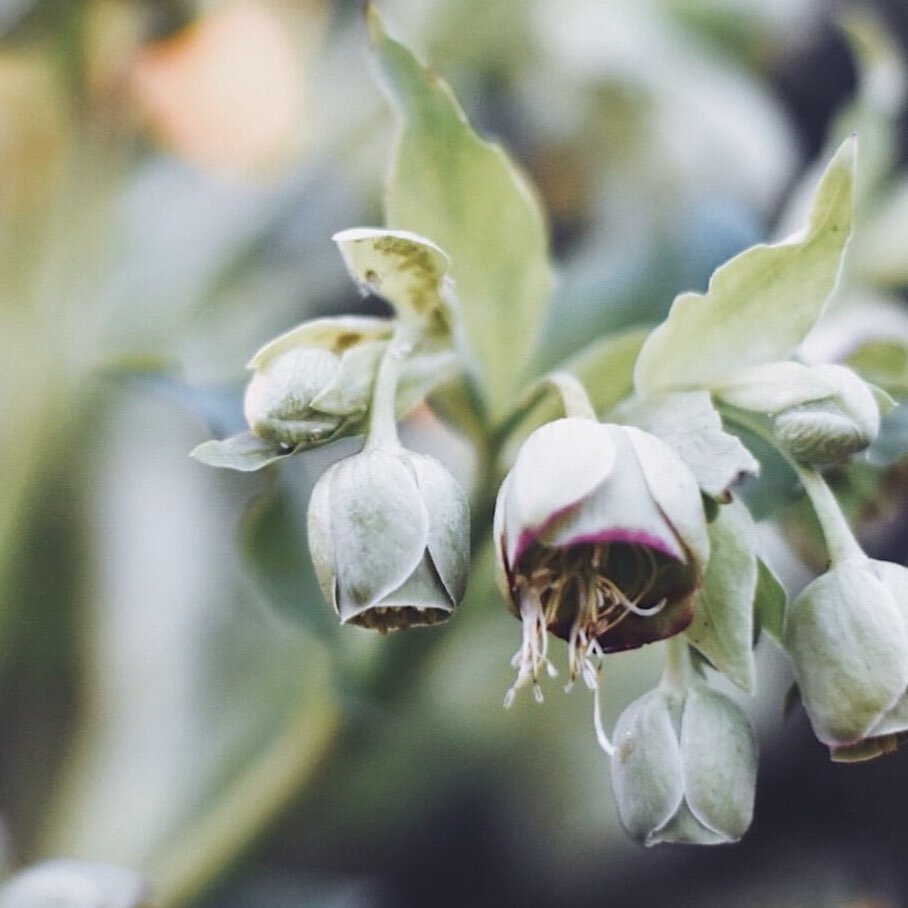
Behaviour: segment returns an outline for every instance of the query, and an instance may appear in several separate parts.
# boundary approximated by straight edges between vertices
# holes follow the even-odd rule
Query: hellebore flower
[[[513,660],[519,675],[508,696],[531,680],[539,699],[538,676],[541,666],[547,666],[547,630],[568,642],[571,681],[581,672],[588,686],[595,688],[595,671],[590,660],[605,653],[638,647],[680,633],[693,618],[694,600],[710,552],[701,494],[688,467],[666,444],[639,429],[567,417],[546,424],[528,436],[499,492],[495,511],[498,581],[510,609],[523,623],[523,644]]]
[[[353,316],[345,316],[310,321],[273,340],[258,351],[248,365],[255,371],[245,393],[244,414],[252,432],[267,441],[289,447],[327,440],[340,431],[346,423],[361,418],[367,411],[377,364],[392,332],[392,325],[388,320]]]
[[[446,619],[462,599],[467,580],[469,561],[469,516],[466,495],[454,478],[434,459],[395,446],[368,448],[331,466],[318,481],[312,493],[308,514],[309,546],[321,590],[343,622],[385,632],[412,626],[433,624]]]
[[[674,691],[661,686],[626,707],[615,726],[612,765],[612,784],[622,824],[633,838],[649,846],[660,843],[721,844],[737,841],[748,829],[752,816],[755,790],[757,755],[754,734],[747,716],[728,697],[697,683],[684,691]]]
[[[908,569],[893,563],[868,559],[840,563],[810,583],[790,606],[785,619],[784,642],[790,656],[801,697],[817,738],[831,747],[835,759],[837,749],[853,748],[851,755],[843,751],[841,759],[869,758],[892,748],[892,735],[908,728],[908,710],[905,703],[908,686]],[[871,741],[886,737],[890,743],[875,748]]]

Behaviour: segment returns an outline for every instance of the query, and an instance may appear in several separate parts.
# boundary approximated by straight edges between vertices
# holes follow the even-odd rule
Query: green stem
[[[789,465],[802,484],[821,527],[830,563],[836,565],[846,562],[864,562],[867,557],[854,535],[835,497],[821,474],[816,470],[801,464],[777,444],[769,428],[758,420],[736,409],[730,411],[722,408],[729,418],[773,446]]]
[[[365,449],[400,447],[396,422],[396,398],[402,360],[411,353],[413,341],[412,330],[401,323],[397,328],[380,362],[374,385],[370,411],[370,424]]]
[[[867,560],[867,556],[856,539],[841,510],[836,499],[823,478],[816,470],[801,465],[789,458],[789,463],[798,476],[810,501],[822,529],[830,562],[834,565],[850,562],[863,562]]]
[[[339,708],[332,703],[324,702],[315,706],[308,704],[289,722],[279,739],[254,761],[201,819],[176,841],[173,846],[157,860],[149,871],[159,908],[177,908],[191,904],[265,829],[298,792],[313,778],[336,741],[341,725]]]
[[[544,377],[543,381],[551,386],[560,396],[566,417],[596,420],[597,416],[584,386],[575,376],[567,372],[557,371],[551,373]]]
[[[687,690],[690,670],[690,665],[687,640],[682,636],[676,635],[666,641],[666,662],[662,678],[662,684],[674,693],[682,693]]]

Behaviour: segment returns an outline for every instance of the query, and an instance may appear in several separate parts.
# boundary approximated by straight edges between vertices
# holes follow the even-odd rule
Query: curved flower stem
[[[595,410],[583,385],[575,376],[567,372],[558,371],[547,374],[541,381],[550,385],[560,396],[565,415],[570,418],[581,418],[597,420]]]
[[[682,635],[676,635],[666,641],[666,663],[662,678],[662,684],[674,693],[683,693],[688,687],[690,668],[690,660],[687,641]]]
[[[729,418],[773,446],[789,465],[800,481],[807,495],[821,528],[830,562],[835,565],[847,562],[864,562],[868,557],[859,544],[836,499],[825,480],[817,470],[803,465],[778,446],[770,431],[760,421],[737,409],[730,410],[724,409]]]
[[[856,539],[827,483],[816,470],[801,465],[789,458],[789,463],[799,478],[810,501],[822,529],[830,562],[835,565],[847,562],[862,562],[867,560],[867,556]]]
[[[339,708],[334,703],[325,702],[314,705],[309,703],[290,720],[279,738],[246,768],[225,794],[156,861],[148,872],[155,892],[157,908],[178,908],[191,904],[265,829],[317,772],[337,740],[341,725]]]
[[[380,362],[375,380],[370,410],[370,422],[366,445],[367,449],[379,447],[399,447],[396,414],[396,400],[401,364],[411,353],[419,335],[412,326],[399,322]]]

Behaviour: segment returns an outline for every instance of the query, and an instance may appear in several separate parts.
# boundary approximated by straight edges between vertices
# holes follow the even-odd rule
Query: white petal
[[[649,434],[633,427],[621,427],[634,449],[651,495],[670,524],[687,549],[692,553],[702,568],[708,563],[710,549],[706,523],[700,491],[693,475],[685,463],[664,442]]]
[[[510,484],[505,506],[505,528],[508,548],[507,555],[512,564],[526,544],[527,537],[586,498],[608,477],[615,463],[615,451],[611,434],[600,424],[587,419],[565,418],[545,424],[530,435],[521,448],[511,474]]]

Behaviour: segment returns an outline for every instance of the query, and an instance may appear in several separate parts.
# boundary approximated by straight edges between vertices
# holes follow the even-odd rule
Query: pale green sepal
[[[781,448],[800,462],[811,464],[820,464],[836,462],[865,449],[876,439],[880,429],[880,409],[872,392],[865,382],[850,369],[835,364],[812,367],[834,387],[834,395],[818,400],[805,400],[778,412],[773,419],[773,432]]]
[[[687,550],[691,552],[701,566],[706,566],[710,556],[710,545],[701,498],[695,477],[688,467],[671,448],[655,436],[628,425],[624,430],[635,452],[647,486],[654,500]]]
[[[741,409],[768,414],[773,414],[792,406],[833,396],[836,392],[836,385],[818,368],[791,361],[760,364],[730,373],[713,389],[716,396],[725,402]]]
[[[788,608],[785,625],[785,645],[791,659],[802,700],[818,739],[830,745],[850,744],[866,736],[887,710],[893,707],[908,686],[908,633],[898,607],[886,586],[876,578],[869,564],[863,565],[842,564],[814,580]]]
[[[256,471],[285,458],[294,453],[293,449],[282,448],[268,442],[249,432],[243,432],[221,440],[209,440],[199,445],[190,452],[190,456],[206,465],[246,472]]]
[[[417,486],[431,516],[427,545],[428,551],[435,569],[454,606],[463,599],[469,572],[469,506],[465,491],[449,472],[439,463],[428,456],[411,453],[408,460],[415,471]]]
[[[755,667],[753,653],[753,605],[757,579],[754,523],[747,508],[738,499],[719,508],[718,517],[708,525],[711,548],[711,555],[693,620],[685,633],[690,643],[735,685],[752,694],[755,680]]]
[[[387,346],[387,341],[365,341],[343,353],[339,360],[339,366],[331,381],[322,387],[320,391],[312,399],[309,405],[315,411],[329,415],[346,416],[358,413],[363,413],[367,410],[379,362]]]
[[[462,325],[476,363],[482,391],[494,422],[505,416],[528,364],[552,286],[546,227],[537,197],[526,178],[498,145],[481,140],[471,128],[447,84],[424,68],[405,47],[388,37],[377,13],[371,7],[368,14],[373,45],[387,91],[399,114],[401,130],[386,195],[387,225],[429,237],[450,256]]]
[[[757,762],[756,740],[750,721],[740,708],[727,697],[702,685],[694,685],[688,690],[682,719],[680,743],[685,800],[695,818],[708,830],[719,836],[723,842],[736,842],[748,829],[752,820],[755,791]]]
[[[856,140],[853,136],[842,144],[827,167],[815,192],[808,228],[804,234],[776,244],[752,246],[718,268],[713,275],[706,294],[685,293],[676,298],[667,319],[650,334],[641,351],[635,367],[635,385],[640,394],[651,395],[670,390],[709,388],[721,383],[725,376],[742,368],[788,359],[812,328],[838,281],[844,250],[851,231]]]
[[[668,445],[689,467],[702,491],[714,498],[723,498],[736,481],[747,475],[756,475],[759,471],[759,463],[736,436],[724,431],[720,416],[706,391],[670,393],[647,399],[634,399],[618,409],[617,416],[620,421],[632,424],[656,436]]]
[[[702,824],[692,812],[686,801],[665,826],[652,832],[646,839],[644,844],[650,847],[661,844],[713,845],[729,844],[730,839],[711,830]]]
[[[438,575],[428,554],[425,553],[415,569],[402,585],[382,598],[381,607],[398,607],[413,608],[423,612],[439,611],[452,613],[459,600],[444,601],[439,589]]]
[[[338,355],[358,344],[370,341],[390,339],[394,329],[393,323],[387,319],[363,316],[344,315],[310,320],[278,336],[261,347],[247,364],[249,369],[261,369],[278,356],[288,351],[304,347],[320,347]]]
[[[649,844],[653,833],[666,825],[681,807],[684,795],[681,754],[673,716],[678,710],[675,695],[657,688],[630,704],[619,717],[613,736],[615,751],[611,763],[611,781],[621,821],[631,838]]]
[[[331,238],[337,243],[350,275],[364,292],[377,294],[391,304],[399,318],[431,330],[443,328],[450,322],[441,287],[450,264],[448,256],[430,240],[405,230],[354,228],[338,232]]]
[[[584,499],[607,478],[615,464],[616,455],[614,439],[604,426],[591,420],[565,418],[548,423],[538,429],[525,440],[511,473],[511,491],[507,499],[507,512],[505,516],[509,559],[513,560],[523,530],[539,529],[555,515],[568,509]]]
[[[335,463],[326,470],[315,484],[310,496],[307,514],[307,536],[310,553],[318,584],[326,601],[338,611],[336,564],[337,559],[333,540],[331,486],[334,475],[340,467],[340,463]]]
[[[779,646],[783,646],[785,613],[788,600],[787,592],[775,574],[763,560],[757,558],[757,581],[754,602],[754,614],[758,629],[766,631]]]
[[[412,474],[398,454],[378,449],[364,452],[337,463],[331,478],[331,528],[336,559],[337,581],[337,600],[342,622],[356,616],[364,606],[374,605],[402,585],[413,572],[423,557],[429,532],[429,518]]]

